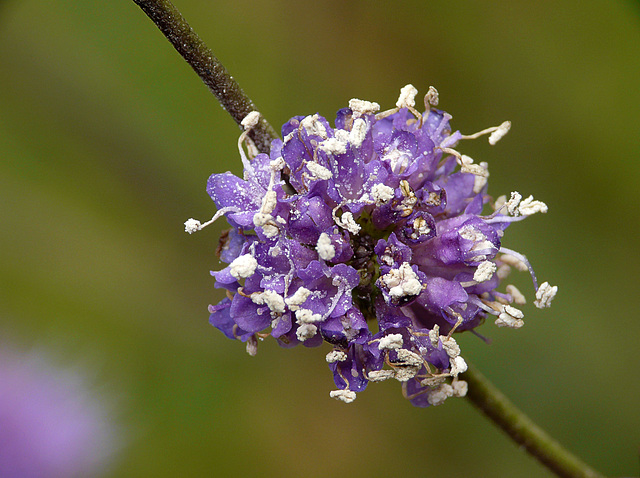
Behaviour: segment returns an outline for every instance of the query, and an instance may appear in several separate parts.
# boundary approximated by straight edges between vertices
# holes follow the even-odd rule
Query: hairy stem
[[[156,25],[174,47],[199,76],[216,97],[221,105],[232,117],[239,124],[252,111],[258,111],[254,104],[211,51],[192,29],[172,3],[168,0],[133,0]],[[271,140],[278,136],[271,125],[261,116],[259,124],[251,131],[250,136],[260,152],[269,153]]]
[[[468,370],[460,377],[468,383],[467,398],[511,438],[550,470],[558,476],[576,478],[581,477],[595,478],[604,476],[591,468],[567,450],[540,428],[511,402],[479,372],[470,365]]]

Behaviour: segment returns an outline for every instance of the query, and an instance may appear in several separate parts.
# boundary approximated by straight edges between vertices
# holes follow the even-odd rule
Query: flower
[[[509,130],[510,122],[467,136],[451,130],[449,114],[434,108],[438,101],[437,91],[431,87],[425,98],[425,113],[415,110],[416,89],[409,84],[403,88],[395,108],[381,113],[377,103],[355,99],[338,112],[334,128],[319,114],[291,118],[282,128],[283,138],[272,141],[270,154],[258,154],[248,160],[242,146],[247,139],[251,121],[238,142],[245,173],[242,179],[228,173],[211,175],[206,188],[219,210],[211,222],[224,214],[232,228],[220,240],[219,255],[230,266],[213,273],[217,287],[226,289],[228,297],[210,308],[210,322],[228,337],[246,342],[249,353],[256,353],[257,339],[270,335],[283,346],[330,344],[334,348],[326,357],[338,388],[330,396],[349,403],[371,382],[394,378],[402,383],[404,395],[416,406],[438,405],[450,396],[464,396],[467,385],[458,377],[467,367],[452,333],[475,329],[491,315],[498,326],[522,327],[522,312],[510,304],[524,304],[524,296],[512,285],[497,291],[512,267],[530,271],[537,294],[535,305],[547,307],[558,289],[545,282],[540,288],[526,257],[501,245],[506,227],[534,213],[547,211],[546,204],[516,193],[493,200],[487,193],[488,166],[454,150],[461,141],[489,134],[489,143],[494,144]],[[192,218],[184,224],[189,234],[204,226]]]
[[[2,342],[0,350],[0,478],[20,478],[35,477],[49,478],[102,476],[115,450],[116,440],[115,429],[103,404],[87,390],[83,379],[76,371],[59,369],[51,366],[45,355],[38,353],[19,353],[12,351]]]

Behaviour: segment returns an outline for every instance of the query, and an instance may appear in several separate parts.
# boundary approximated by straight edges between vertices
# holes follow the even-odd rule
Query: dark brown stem
[[[168,0],[133,0],[156,25],[173,46],[193,69],[216,97],[222,106],[238,124],[252,111],[258,111],[254,104],[211,51],[192,29],[172,3]],[[260,152],[269,153],[271,141],[279,136],[262,115],[259,124],[251,131],[250,136]]]
[[[479,372],[470,365],[468,370],[460,377],[468,383],[467,398],[511,438],[550,470],[558,476],[570,478],[599,478],[604,477],[567,450],[534,423]]]

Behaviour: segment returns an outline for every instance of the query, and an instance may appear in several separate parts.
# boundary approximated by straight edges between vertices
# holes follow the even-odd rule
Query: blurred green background
[[[220,268],[214,253],[222,223],[189,237],[182,224],[189,216],[205,220],[216,211],[204,188],[212,172],[240,171],[236,143],[239,130],[196,76],[132,1],[0,1],[0,331],[24,346],[43,345],[56,352],[62,363],[87,364],[101,390],[119,405],[116,420],[126,431],[127,442],[113,468],[113,477],[234,476],[548,476],[547,472],[508,440],[464,400],[452,399],[438,408],[416,409],[401,397],[399,383],[374,384],[350,406],[328,398],[333,380],[324,360],[325,348],[284,350],[266,340],[254,358],[208,325],[207,305],[221,299],[208,270]],[[640,440],[640,366],[638,304],[640,171],[640,7],[621,1],[410,2],[318,1],[211,2],[176,0],[176,5],[276,128],[293,115],[319,113],[330,118],[353,97],[376,101],[386,108],[394,106],[400,87],[412,82],[423,95],[431,84],[440,90],[440,106],[454,116],[452,125],[467,134],[511,119],[512,131],[494,148],[482,140],[462,144],[461,151],[490,165],[490,193],[496,196],[516,190],[546,202],[551,210],[510,228],[503,245],[527,254],[540,278],[561,288],[551,310],[525,306],[526,326],[518,331],[498,329],[489,322],[479,330],[494,341],[488,346],[470,334],[459,337],[464,355],[543,427],[601,472],[615,476],[637,475]],[[515,282],[531,296],[530,280],[523,273]]]

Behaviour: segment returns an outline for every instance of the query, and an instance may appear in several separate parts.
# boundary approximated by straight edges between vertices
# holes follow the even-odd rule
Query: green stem
[[[156,25],[174,47],[193,69],[216,97],[222,106],[238,124],[252,111],[258,111],[254,104],[211,51],[192,29],[172,3],[168,0],[133,0]],[[279,136],[262,115],[259,124],[251,131],[250,136],[260,152],[269,153],[271,141]]]
[[[459,376],[468,383],[468,389],[467,398],[510,437],[518,444],[525,448],[530,454],[558,476],[575,478],[582,477],[596,478],[604,476],[591,468],[567,450],[534,423],[480,373],[470,365],[468,371]]]

